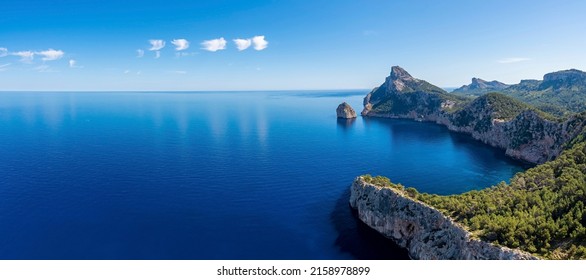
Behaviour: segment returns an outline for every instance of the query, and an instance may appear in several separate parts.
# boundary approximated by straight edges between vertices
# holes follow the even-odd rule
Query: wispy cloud
[[[176,52],[175,55],[176,57],[180,57],[193,56],[199,54],[196,52]]]
[[[148,49],[151,51],[155,51],[155,57],[156,59],[160,58],[161,54],[160,50],[165,47],[165,43],[166,44],[164,40],[160,40],[152,39],[153,40],[149,40],[149,42],[151,45],[152,46]]]
[[[137,51],[137,58],[142,58],[144,55],[144,50],[140,49],[135,50]]]
[[[18,51],[20,52],[15,52],[11,53],[11,55],[18,56],[22,59],[19,60],[24,63],[32,63],[33,58],[34,60],[34,55],[35,53],[31,51]]]
[[[72,59],[70,59],[69,62],[69,67],[72,68],[83,68],[83,66],[80,66],[78,65],[76,60]]]
[[[138,76],[139,75],[141,75],[141,71],[137,71],[135,72],[128,69],[123,72],[125,75],[134,74]]]
[[[252,41],[254,45],[254,49],[258,51],[262,50],[268,47],[269,42],[265,40],[265,36],[256,36],[252,38]]]
[[[60,59],[64,56],[64,52],[60,50],[49,49],[44,51],[38,52],[35,53],[44,57],[41,59],[44,61],[52,61]]]
[[[3,71],[7,70],[7,67],[11,65],[11,63],[6,63],[8,64],[4,64],[0,65],[0,72]]]
[[[165,47],[165,43],[166,44],[164,40],[152,39],[148,41],[151,45],[152,46],[148,49],[151,51],[158,51]]]
[[[186,39],[174,39],[171,43],[176,46],[175,50],[180,51],[188,49],[190,44]]]
[[[226,47],[226,41],[222,36],[221,38],[203,41],[201,44],[202,45],[202,49],[213,52],[215,52],[219,50],[224,50]]]
[[[53,73],[58,72],[60,71],[53,70],[49,65],[43,64],[32,69],[39,71],[37,72],[46,73]]]
[[[531,60],[530,58],[520,57],[513,57],[509,58],[505,58],[497,61],[499,63],[504,64],[515,63],[527,61]]]
[[[252,43],[251,39],[233,39],[234,43],[235,43],[238,50],[241,51],[245,50],[250,47]]]
[[[171,71],[172,73],[179,74],[185,74],[188,72],[186,71],[181,70],[177,70],[175,71]]]
[[[0,57],[4,57],[8,55],[8,51],[7,48],[0,48]]]

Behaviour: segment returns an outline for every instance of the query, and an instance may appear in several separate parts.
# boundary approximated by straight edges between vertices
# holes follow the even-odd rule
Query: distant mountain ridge
[[[488,82],[473,77],[471,84],[461,87],[451,92],[454,94],[469,96],[478,96],[485,93],[492,92],[500,92],[532,105],[546,112],[559,117],[581,112],[586,111],[586,72],[575,69],[570,69],[549,73],[544,75],[543,80],[521,80],[519,84],[509,85],[496,81]]]
[[[495,80],[490,82],[479,78],[472,78],[471,84],[463,86],[452,91],[452,93],[460,93],[472,95],[480,95],[491,92],[500,91],[510,86],[506,84]]]

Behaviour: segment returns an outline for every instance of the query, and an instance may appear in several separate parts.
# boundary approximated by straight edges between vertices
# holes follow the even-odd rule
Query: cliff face
[[[584,114],[571,117],[563,122],[559,122],[548,120],[541,114],[531,109],[526,105],[509,97],[499,94],[487,94],[472,101],[468,101],[441,91],[434,90],[436,87],[424,81],[413,78],[401,68],[402,75],[392,75],[396,65],[391,74],[382,85],[374,90],[365,97],[364,104],[363,116],[395,118],[405,118],[436,122],[446,126],[451,130],[469,134],[474,138],[492,146],[506,150],[506,154],[514,158],[534,163],[543,163],[556,157],[561,153],[565,143],[577,136],[586,124]],[[398,86],[406,84],[411,86],[405,87]]]
[[[358,211],[359,218],[369,226],[408,250],[411,257],[415,259],[536,259],[535,257],[525,252],[498,246],[473,238],[469,232],[434,208],[405,196],[400,192],[391,188],[384,188],[365,182],[362,177],[357,177],[353,183],[351,189],[350,205]]]

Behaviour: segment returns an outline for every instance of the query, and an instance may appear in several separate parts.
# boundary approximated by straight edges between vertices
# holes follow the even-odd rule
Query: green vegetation
[[[510,185],[502,182],[496,186],[487,189],[456,195],[444,196],[428,194],[419,194],[415,189],[399,187],[383,177],[370,177],[370,183],[399,189],[409,196],[436,208],[465,226],[476,236],[484,240],[512,248],[518,248],[545,258],[558,259],[586,259],[586,142],[578,142],[556,159],[518,174],[512,179]],[[577,139],[584,139],[584,135]]]
[[[480,84],[474,80],[472,84],[455,90],[451,93],[462,95],[473,96],[478,96],[484,93],[488,90],[497,91],[526,103],[542,111],[559,118],[568,116],[574,113],[586,111],[586,73],[575,69],[561,71],[550,73],[545,75],[543,80],[523,80],[518,84],[509,86],[495,82],[498,84],[490,84],[485,81],[480,80]]]
[[[525,92],[506,89],[503,93],[517,99],[527,103],[547,113],[557,117],[563,117],[586,110],[586,89],[582,92],[577,92],[562,90],[556,90],[550,89]]]
[[[529,80],[521,81],[520,84],[514,85],[502,90],[503,93],[530,104],[546,112],[559,117],[563,117],[575,113],[586,111],[586,73],[578,70],[573,69],[546,74],[543,81]]]
[[[452,112],[460,108],[471,100],[470,98],[463,97],[450,94],[444,92],[442,93],[434,92],[432,93],[424,91],[412,91],[408,93],[392,94],[388,96],[380,102],[373,106],[372,111],[378,113],[387,113],[391,112],[394,114],[407,114],[412,111],[416,112],[418,114],[424,115],[432,113],[438,110],[443,102],[449,101],[455,104],[451,109],[445,109],[446,112]]]
[[[368,183],[383,187],[389,187],[402,191],[404,190],[404,187],[400,184],[395,184],[391,182],[389,178],[383,176],[379,176],[373,177],[369,174],[367,174],[362,176],[363,180]]]
[[[513,118],[523,111],[529,109],[528,105],[515,99],[496,92],[491,92],[478,99],[484,98],[487,106],[490,106],[493,110],[493,117],[495,118],[508,120]]]

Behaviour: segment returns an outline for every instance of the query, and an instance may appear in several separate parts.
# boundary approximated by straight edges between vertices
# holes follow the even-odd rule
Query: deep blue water
[[[406,253],[357,221],[348,207],[349,186],[355,176],[366,173],[384,175],[407,186],[414,186],[424,192],[450,194],[486,187],[509,178],[524,167],[504,157],[504,152],[486,146],[434,124],[400,120],[358,118],[354,122],[337,121],[335,107],[344,100],[359,111],[365,91],[242,92],[146,93],[132,92],[90,93],[0,93],[0,259],[353,259],[406,258]]]

